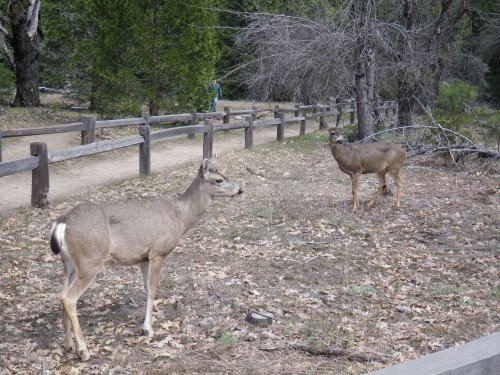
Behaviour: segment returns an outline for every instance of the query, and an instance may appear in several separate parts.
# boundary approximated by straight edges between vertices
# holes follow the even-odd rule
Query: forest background
[[[146,106],[152,114],[209,110],[209,83],[215,78],[221,82],[225,99],[249,98],[257,100],[301,102],[307,104],[332,100],[356,100],[360,138],[373,134],[377,116],[377,102],[397,99],[399,108],[397,126],[413,125],[416,115],[423,112],[458,130],[464,121],[464,112],[469,112],[477,103],[492,106],[500,104],[500,7],[495,0],[407,0],[399,1],[343,0],[282,1],[252,0],[231,1],[219,0],[140,0],[115,1],[111,0],[4,0],[0,6],[0,105],[30,107],[40,105],[39,93],[40,87],[63,91],[81,99],[93,111],[108,117],[135,115]],[[491,112],[485,125],[498,134],[498,112]],[[478,112],[485,113],[484,105]]]

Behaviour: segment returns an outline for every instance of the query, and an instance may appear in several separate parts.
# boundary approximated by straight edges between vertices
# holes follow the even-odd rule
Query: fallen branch
[[[272,348],[258,348],[263,351],[294,350],[305,352],[312,355],[321,356],[334,356],[345,357],[350,360],[362,362],[367,362],[376,361],[382,363],[386,363],[390,357],[386,355],[370,352],[360,352],[349,349],[331,347],[319,348],[311,345],[307,345],[296,343],[292,343],[290,344]]]
[[[461,156],[465,156],[473,154],[477,154],[478,157],[485,158],[491,158],[495,160],[500,158],[500,153],[486,149],[482,148],[463,146],[449,146],[451,147],[441,146],[434,147],[427,145],[422,144],[418,145],[412,144],[410,148],[417,150],[407,157],[414,157],[420,155],[425,155],[444,154],[455,153]]]

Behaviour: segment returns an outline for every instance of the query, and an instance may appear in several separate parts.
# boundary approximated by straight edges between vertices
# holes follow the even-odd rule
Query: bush
[[[497,148],[497,152],[500,148],[500,111],[495,111],[487,120],[485,125],[490,134],[496,138]]]
[[[458,79],[453,79],[447,82],[442,82],[439,87],[439,91],[437,99],[437,108],[432,111],[438,123],[447,128],[459,132],[462,130],[462,125],[473,122],[473,117],[470,110],[474,103],[477,97],[477,90],[472,86]],[[449,141],[453,142],[456,141],[452,136]],[[465,112],[467,108],[469,111]]]
[[[477,97],[477,90],[472,86],[458,79],[453,79],[447,82],[442,82],[439,87],[439,91],[437,99],[437,104],[439,109],[443,110],[446,115],[457,115],[464,112],[467,106],[472,107]]]
[[[15,86],[14,75],[4,64],[5,63],[0,62],[0,104],[4,103],[8,103],[9,100],[12,96],[13,90]]]

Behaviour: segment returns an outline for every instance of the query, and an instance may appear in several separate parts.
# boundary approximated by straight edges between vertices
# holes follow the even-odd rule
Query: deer
[[[196,224],[212,203],[214,197],[234,197],[242,194],[242,189],[237,184],[220,172],[209,159],[204,159],[194,180],[184,192],[177,197],[162,197],[139,200],[113,201],[102,203],[82,203],[72,208],[56,220],[52,227],[50,244],[52,252],[61,256],[64,268],[64,282],[61,297],[63,314],[64,346],[67,352],[76,352],[82,361],[87,361],[90,357],[86,341],[77,316],[77,301],[92,282],[97,274],[105,265],[140,265],[146,294],[146,306],[144,322],[142,330],[145,335],[153,338],[152,319],[153,304],[159,283],[161,269],[166,257],[178,244],[183,234]],[[76,343],[76,349],[73,341],[72,334]]]
[[[352,194],[353,198],[352,207],[352,211],[356,212],[359,206],[358,187],[362,174],[376,173],[379,181],[379,187],[368,203],[366,207],[371,208],[382,194],[387,191],[386,174],[389,173],[394,180],[397,189],[395,209],[400,209],[400,200],[402,192],[402,185],[400,173],[400,169],[404,164],[406,157],[406,151],[398,145],[393,143],[348,144],[344,144],[344,138],[342,132],[342,125],[328,129],[331,153],[342,171],[350,176],[352,184]]]

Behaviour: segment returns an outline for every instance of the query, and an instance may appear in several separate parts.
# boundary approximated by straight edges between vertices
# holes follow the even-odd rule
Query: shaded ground
[[[373,209],[351,214],[350,182],[328,153],[326,134],[314,134],[299,139],[222,154],[218,163],[220,169],[244,186],[244,197],[217,201],[197,227],[190,231],[166,262],[154,315],[155,338],[140,336],[145,297],[139,267],[107,268],[84,295],[79,311],[92,356],[88,364],[62,352],[63,339],[59,295],[62,285],[62,264],[49,252],[48,235],[52,221],[76,202],[178,194],[187,187],[197,171],[198,162],[142,179],[138,178],[75,195],[44,210],[24,208],[2,216],[0,228],[0,367],[4,373],[34,373],[46,366],[51,374],[264,374],[359,374],[460,344],[498,330],[500,321],[499,246],[499,216],[498,176],[454,172],[437,167],[421,167],[410,160],[402,172],[404,188],[401,211],[392,211],[394,197],[384,197]],[[317,356],[290,348],[296,342],[320,348],[336,347],[378,353],[387,357],[387,363],[353,361],[348,358]],[[262,329],[244,322],[247,309],[271,311],[278,319],[270,326]],[[360,189],[362,202],[376,189],[376,177],[364,176]]]

